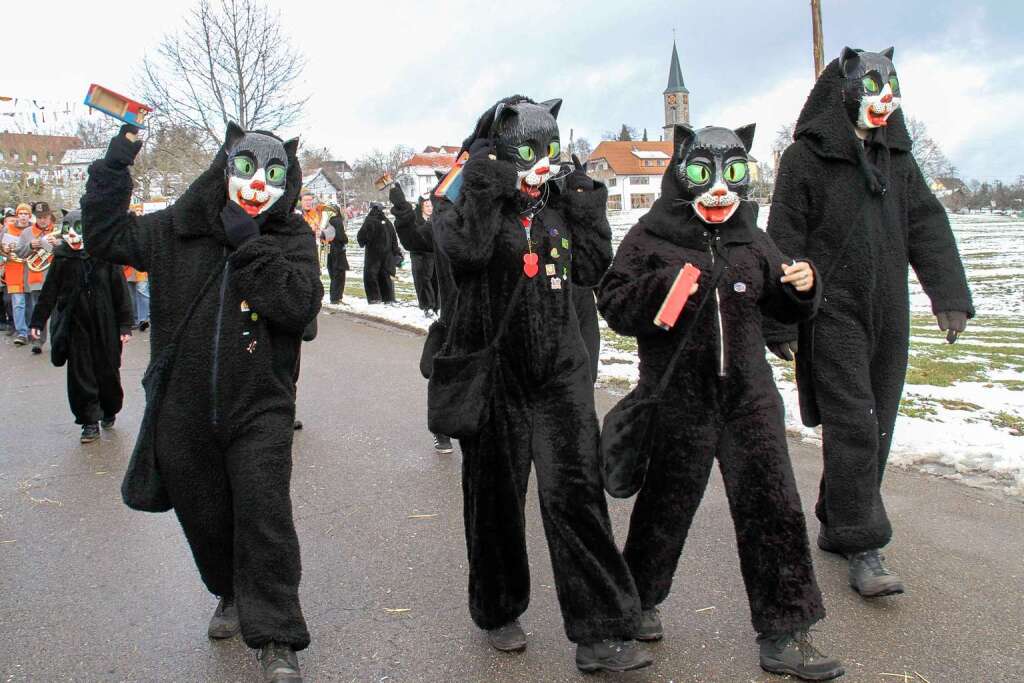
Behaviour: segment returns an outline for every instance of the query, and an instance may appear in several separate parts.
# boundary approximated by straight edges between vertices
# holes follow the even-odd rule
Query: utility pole
[[[821,11],[821,0],[811,0],[813,53],[815,73],[815,79],[819,76],[825,67],[823,50],[823,41]]]

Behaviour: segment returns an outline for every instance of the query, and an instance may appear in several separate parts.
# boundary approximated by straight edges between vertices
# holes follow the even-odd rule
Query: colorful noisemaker
[[[449,201],[454,203],[459,196],[463,180],[461,177],[462,169],[469,157],[468,152],[463,152],[456,161],[452,168],[436,188],[434,192],[435,196],[445,198]]]
[[[146,127],[144,122],[148,114],[153,111],[152,107],[133,100],[96,84],[91,84],[84,100],[85,105],[98,110],[123,122],[142,128]]]

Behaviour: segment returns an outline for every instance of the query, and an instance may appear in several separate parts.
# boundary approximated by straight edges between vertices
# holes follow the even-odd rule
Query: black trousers
[[[105,348],[101,339],[92,333],[91,329],[84,327],[80,319],[73,316],[67,363],[67,392],[70,408],[78,425],[96,424],[104,417],[113,417],[119,413],[123,404],[123,393],[118,362],[121,352],[121,344],[118,336],[112,336],[109,342],[117,348]]]
[[[206,587],[216,596],[236,596],[243,639],[249,647],[258,648],[271,641],[289,644],[297,650],[308,646],[310,638],[301,609],[298,592],[301,572],[299,546],[293,520],[290,487],[294,412],[262,414],[259,420],[231,431],[231,435],[216,432],[206,423],[197,426],[195,419],[171,429],[180,419],[165,407],[157,434],[160,472]]]
[[[386,266],[368,264],[363,273],[365,294],[368,302],[373,303],[381,302],[390,303],[395,301],[393,280]]]
[[[904,300],[902,308],[897,304],[883,313],[870,330],[853,315],[848,315],[835,305],[825,306],[814,322],[814,349],[813,378],[816,398],[822,421],[824,467],[816,513],[830,540],[841,550],[848,553],[884,547],[891,540],[892,529],[881,495],[880,489],[890,449],[907,367],[909,336],[909,314]],[[842,338],[842,345],[824,342]]]
[[[639,608],[635,585],[614,541],[601,480],[598,447],[598,427],[588,369],[582,362],[571,375],[551,381],[542,387],[504,378],[491,421],[480,436],[460,442],[463,454],[464,519],[469,563],[469,608],[472,619],[481,629],[492,629],[510,622],[526,611],[530,596],[529,564],[526,547],[524,506],[531,465],[535,467],[542,519],[548,543],[565,630],[570,641],[588,643],[607,638],[631,638],[638,624]]]
[[[339,303],[343,300],[346,280],[346,270],[330,271],[330,288],[329,292],[330,302],[333,304]]]
[[[437,277],[435,273],[435,263],[434,256],[429,253],[411,252],[411,268],[416,295],[419,308],[424,311],[431,310],[435,311],[439,309]]]
[[[591,373],[592,381],[596,384],[599,365],[599,359],[601,340],[597,307],[593,288],[579,287],[573,284],[573,298],[581,333],[589,358],[589,366]]]
[[[667,598],[691,523],[704,494],[714,460],[718,460],[735,529],[742,575],[745,583],[754,629],[760,634],[776,634],[807,626],[823,618],[825,613],[811,560],[805,522],[786,445],[781,399],[777,396],[758,409],[729,419],[704,414],[701,421],[673,409],[659,415],[657,436],[646,480],[633,509],[624,555],[636,582],[643,608],[650,609]]]

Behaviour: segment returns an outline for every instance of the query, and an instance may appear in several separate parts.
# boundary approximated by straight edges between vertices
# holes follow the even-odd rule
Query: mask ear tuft
[[[283,146],[290,159],[296,157],[300,139],[299,137],[295,137],[283,143]]]
[[[553,118],[557,119],[563,99],[557,98],[540,103],[540,106],[547,108]]]
[[[684,151],[690,144],[696,134],[693,129],[683,124],[676,124],[673,129],[673,139],[678,157],[682,160]]]
[[[842,72],[844,76],[848,76],[851,69],[860,60],[859,52],[847,46],[843,48],[843,50],[839,59]]]
[[[739,128],[734,131],[743,143],[745,150],[749,153],[752,147],[756,124],[752,123]]]
[[[229,121],[227,125],[224,144],[225,148],[229,150],[233,148],[241,138],[245,136],[245,131],[236,123],[233,121]]]
[[[891,61],[892,61],[894,53],[894,47],[892,46],[882,51],[880,54],[884,56]]]

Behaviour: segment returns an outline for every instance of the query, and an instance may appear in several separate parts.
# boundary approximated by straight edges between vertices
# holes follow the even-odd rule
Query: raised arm
[[[167,209],[140,218],[128,213],[133,184],[128,170],[141,148],[141,141],[133,140],[132,126],[122,126],[121,131],[111,141],[105,157],[90,164],[85,194],[81,200],[84,242],[90,254],[107,261],[132,267],[148,272],[151,268],[151,258],[154,241],[154,232],[165,228],[170,215]]]
[[[407,201],[400,187],[394,184],[391,190],[389,198],[392,204],[391,213],[395,217],[394,226],[402,247],[411,252],[434,252],[434,247],[431,226],[419,216],[411,203]]]

